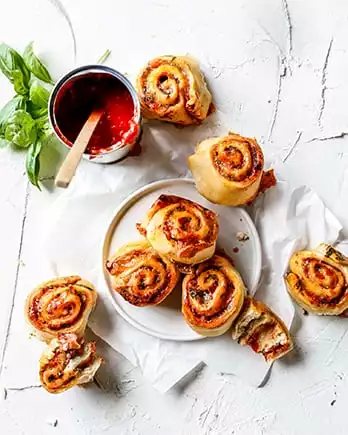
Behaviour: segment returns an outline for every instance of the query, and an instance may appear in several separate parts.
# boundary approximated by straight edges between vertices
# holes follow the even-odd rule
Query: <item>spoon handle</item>
[[[80,132],[66,158],[60,168],[56,177],[55,181],[55,185],[59,187],[66,188],[68,187],[76,171],[78,165],[81,160],[82,156],[86,149],[91,137],[101,118],[103,114],[103,110],[94,110],[91,114],[85,123]]]

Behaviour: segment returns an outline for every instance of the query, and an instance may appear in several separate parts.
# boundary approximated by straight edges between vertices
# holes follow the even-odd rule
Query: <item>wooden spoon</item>
[[[66,188],[68,187],[76,171],[78,165],[81,160],[82,156],[85,151],[88,144],[103,114],[103,110],[98,109],[92,112],[82,128],[72,147],[63,163],[60,168],[56,177],[55,181],[55,185],[59,187]]]

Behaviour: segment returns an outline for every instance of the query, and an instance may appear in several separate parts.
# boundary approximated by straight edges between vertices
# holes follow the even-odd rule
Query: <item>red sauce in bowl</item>
[[[136,117],[137,116],[132,96],[126,86],[110,73],[87,73],[75,77],[68,81],[58,92],[54,105],[54,114],[57,133],[68,146],[72,146],[88,117],[95,108],[102,108],[104,113],[90,140],[86,152],[93,155],[108,151],[115,147],[121,147],[127,144],[133,144],[139,133],[139,128]]]

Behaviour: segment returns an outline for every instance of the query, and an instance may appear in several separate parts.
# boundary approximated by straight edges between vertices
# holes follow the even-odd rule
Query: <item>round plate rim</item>
[[[107,288],[107,294],[118,314],[131,325],[142,332],[154,337],[166,340],[182,342],[193,341],[207,338],[198,334],[190,336],[179,336],[175,337],[161,333],[155,333],[136,321],[118,305],[113,296],[114,292],[111,287],[109,276],[105,266],[105,262],[107,258],[107,251],[110,245],[111,236],[117,224],[130,206],[145,194],[157,189],[161,186],[165,187],[166,185],[180,182],[194,184],[194,180],[189,178],[171,178],[152,182],[141,187],[128,195],[120,204],[116,209],[111,219],[108,223],[106,231],[103,239],[102,248],[102,267],[104,280]],[[237,207],[248,224],[252,232],[254,242],[258,253],[256,256],[256,274],[255,287],[257,286],[260,279],[262,262],[262,254],[260,238],[255,225],[250,216],[243,207]],[[252,292],[255,288],[251,288]]]

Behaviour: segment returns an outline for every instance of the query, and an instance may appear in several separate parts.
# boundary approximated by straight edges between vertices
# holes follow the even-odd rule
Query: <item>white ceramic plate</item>
[[[188,179],[172,179],[155,182],[140,189],[127,198],[118,208],[106,234],[103,247],[103,265],[110,256],[122,245],[131,241],[141,238],[136,228],[136,223],[141,222],[145,216],[148,210],[160,194],[171,194],[181,196],[192,200],[216,212],[219,220],[219,234],[217,246],[222,249],[232,258],[244,281],[251,292],[255,291],[261,273],[261,247],[257,231],[250,217],[244,209],[236,207],[225,207],[212,204],[206,200],[198,193],[192,180]],[[152,307],[135,307],[128,303],[116,292],[112,289],[108,274],[103,266],[104,273],[110,296],[117,311],[122,317],[132,325],[142,331],[156,337],[169,340],[182,341],[196,340],[202,338],[188,327],[181,314],[181,282],[168,298],[159,305]],[[245,242],[239,242],[236,237],[236,232],[246,232],[249,236],[249,240]]]

